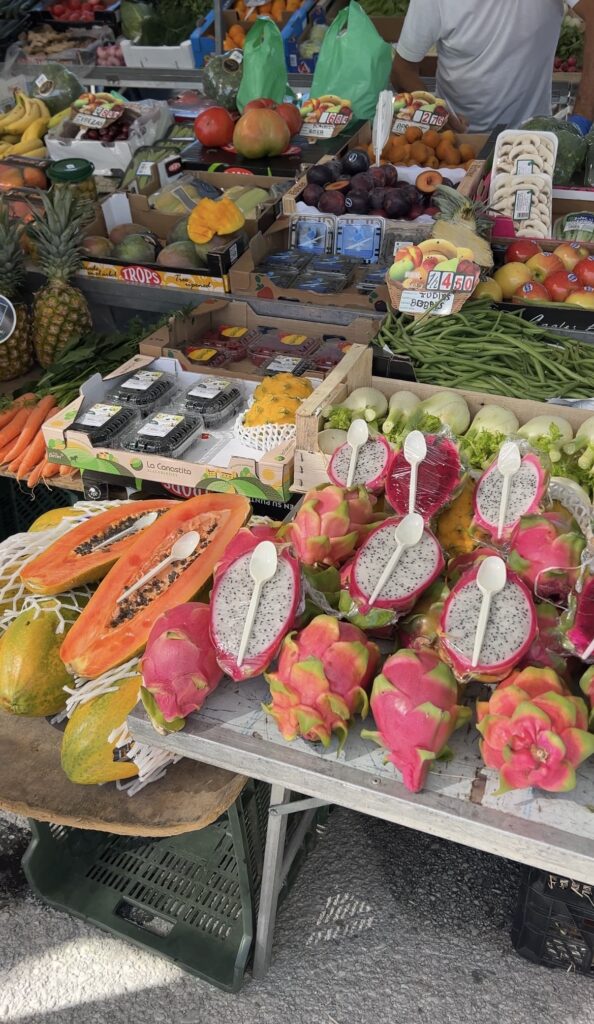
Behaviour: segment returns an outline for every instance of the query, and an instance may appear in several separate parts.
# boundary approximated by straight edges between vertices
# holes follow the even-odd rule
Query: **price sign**
[[[6,343],[12,335],[16,326],[16,314],[12,302],[5,297],[0,295],[0,344]]]
[[[73,119],[73,123],[82,127],[96,129],[102,129],[109,123],[118,119],[122,116],[123,110],[105,106],[93,109],[92,113],[86,113],[83,111],[77,113]]]
[[[404,290],[401,294],[399,308],[400,312],[415,314],[421,314],[431,312],[432,315],[449,315],[452,311],[454,299],[454,294],[445,295],[439,292]]]

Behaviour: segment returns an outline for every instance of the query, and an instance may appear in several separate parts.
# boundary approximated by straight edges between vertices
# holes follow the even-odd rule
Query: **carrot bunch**
[[[46,447],[42,429],[43,423],[58,411],[54,398],[50,395],[39,399],[34,393],[28,393],[19,397],[5,410],[0,413],[0,467],[15,475],[17,480],[23,480],[31,488],[41,481],[59,474],[68,475],[72,472],[70,467],[57,465],[48,461]]]

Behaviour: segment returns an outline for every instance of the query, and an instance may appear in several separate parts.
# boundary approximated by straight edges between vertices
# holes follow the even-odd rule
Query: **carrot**
[[[21,396],[14,401],[9,408],[0,414],[0,428],[4,427],[16,414],[17,411],[25,405],[29,405],[36,400],[36,396],[32,393],[28,393]]]
[[[72,466],[66,465],[60,465],[60,476],[71,476],[74,471]]]
[[[31,413],[28,408],[21,408],[6,426],[0,430],[0,445],[3,449],[20,434]]]
[[[19,455],[8,464],[8,470],[10,473],[17,474],[17,470],[18,470],[22,461],[24,453]]]
[[[29,476],[27,480],[27,484],[29,488],[33,488],[37,484],[41,478],[43,468],[45,464],[45,460],[43,460],[33,469]]]
[[[13,446],[6,457],[9,462],[25,451],[27,447],[31,444],[46,418],[54,410],[54,402],[52,396],[45,396],[30,413]]]
[[[45,458],[46,449],[45,438],[40,429],[32,442],[24,453],[17,472],[17,479],[23,479],[37,464]]]
[[[45,460],[43,466],[41,475],[43,479],[47,479],[59,474],[59,465]]]

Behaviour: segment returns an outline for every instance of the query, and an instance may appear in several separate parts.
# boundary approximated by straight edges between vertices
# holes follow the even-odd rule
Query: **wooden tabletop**
[[[212,823],[233,804],[247,781],[245,777],[210,765],[184,760],[168,768],[165,777],[131,797],[111,784],[87,786],[73,784],[65,777],[60,764],[60,749],[62,734],[44,719],[21,718],[0,712],[0,808],[35,820],[126,835],[147,836],[175,835],[203,828]]]

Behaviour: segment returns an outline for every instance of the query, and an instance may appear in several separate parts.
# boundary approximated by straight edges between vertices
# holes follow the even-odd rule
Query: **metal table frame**
[[[435,767],[423,792],[412,794],[402,785],[392,766],[383,764],[383,751],[359,736],[366,723],[354,722],[343,754],[337,759],[336,750],[319,752],[314,745],[299,740],[292,744],[285,743],[260,707],[267,690],[264,680],[251,680],[238,685],[226,680],[211,697],[199,715],[190,716],[183,731],[162,736],[157,734],[140,706],[128,718],[131,731],[138,740],[273,784],[257,927],[253,973],[257,979],[264,976],[270,963],[279,890],[318,807],[334,804],[594,885],[594,820],[590,804],[594,790],[594,765],[581,766],[576,793],[559,795],[517,793],[495,798],[496,774],[485,769],[478,750],[478,735],[473,725],[458,731],[452,739],[455,760]],[[303,818],[285,849],[288,813],[301,813]]]

